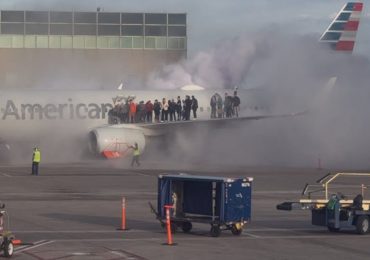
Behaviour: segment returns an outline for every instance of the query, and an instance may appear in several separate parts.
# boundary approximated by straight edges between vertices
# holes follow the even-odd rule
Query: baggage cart
[[[163,226],[166,218],[164,205],[174,205],[171,214],[171,229],[174,233],[178,227],[186,233],[191,231],[192,227],[192,223],[206,223],[211,225],[210,234],[214,237],[220,236],[221,230],[231,230],[232,234],[237,235],[241,234],[244,226],[251,220],[251,206],[252,184],[253,178],[235,178],[204,176],[199,176],[184,174],[167,174],[158,176],[158,184],[157,210],[149,203],[152,210]]]

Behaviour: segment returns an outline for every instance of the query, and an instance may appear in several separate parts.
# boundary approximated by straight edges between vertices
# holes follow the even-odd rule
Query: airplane
[[[26,139],[33,143],[37,143],[48,135],[58,140],[59,135],[72,133],[83,136],[88,133],[88,143],[90,151],[95,154],[102,155],[107,158],[117,158],[125,156],[128,152],[128,146],[137,142],[142,152],[144,151],[148,137],[164,135],[171,129],[180,127],[182,128],[197,125],[222,125],[226,123],[286,116],[294,116],[298,114],[272,114],[269,110],[268,100],[264,99],[264,92],[257,89],[244,90],[239,88],[238,95],[242,102],[239,110],[243,111],[243,117],[227,119],[210,119],[210,97],[216,93],[223,97],[225,92],[232,96],[234,90],[208,90],[196,85],[189,85],[177,90],[126,90],[121,83],[119,88],[113,91],[99,90],[41,90],[3,91],[0,96],[0,120],[2,121],[0,129],[0,151],[7,151],[11,148],[13,143]],[[183,100],[186,95],[197,97],[199,107],[197,120],[185,121],[178,121],[171,123],[141,124],[120,124],[108,125],[108,113],[117,102],[134,97],[136,102],[158,99],[159,102],[163,98],[176,100],[179,95]],[[364,4],[350,2],[345,5],[329,27],[321,37],[320,42],[329,43],[337,51],[352,51],[355,43],[355,37],[359,22],[359,17]]]

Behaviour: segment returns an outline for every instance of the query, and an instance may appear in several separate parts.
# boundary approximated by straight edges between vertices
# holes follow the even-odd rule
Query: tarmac
[[[277,211],[276,205],[284,201],[298,200],[305,183],[314,182],[325,174],[328,170],[266,167],[209,167],[193,165],[191,169],[171,167],[164,169],[158,165],[144,162],[142,167],[133,169],[103,162],[90,162],[67,164],[41,164],[39,177],[30,175],[31,165],[0,165],[0,200],[4,202],[10,217],[10,228],[23,243],[15,249],[14,259],[132,259],[159,259],[163,260],[180,259],[320,259],[368,259],[370,252],[370,235],[358,235],[352,229],[337,233],[330,233],[326,228],[311,226],[309,211]],[[166,233],[149,209],[148,202],[156,203],[158,175],[167,172],[185,172],[198,175],[237,177],[241,176],[254,177],[252,209],[252,221],[244,230],[241,236],[233,236],[230,231],[223,231],[220,237],[214,238],[209,235],[210,224],[194,224],[193,229],[189,234],[178,232],[173,237],[176,246],[165,246]],[[121,211],[121,199],[124,195],[126,199],[127,213],[127,231],[119,231]]]

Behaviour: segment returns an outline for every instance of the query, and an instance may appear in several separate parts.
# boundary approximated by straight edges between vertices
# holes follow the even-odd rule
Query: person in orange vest
[[[129,122],[134,123],[135,123],[135,119],[136,115],[137,107],[134,101],[132,99],[129,104]]]

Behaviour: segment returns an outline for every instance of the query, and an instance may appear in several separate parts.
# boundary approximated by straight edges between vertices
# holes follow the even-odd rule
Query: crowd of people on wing
[[[177,100],[164,98],[159,102],[156,98],[153,104],[150,99],[147,102],[141,101],[137,104],[133,98],[128,98],[125,103],[118,103],[108,112],[108,120],[110,124],[129,123],[144,123],[176,121],[190,120],[192,110],[194,119],[197,119],[198,101],[194,96],[186,95],[185,99],[181,99],[178,95]],[[226,92],[223,100],[220,94],[216,93],[212,96],[210,101],[211,113],[211,118],[225,118],[238,117],[239,113],[240,99],[235,90],[233,96],[227,94]],[[153,118],[153,113],[154,115],[154,121]]]
[[[193,96],[186,95],[185,99],[181,100],[179,95],[176,100],[163,98],[160,102],[156,98],[153,104],[150,99],[147,102],[141,101],[137,104],[133,98],[127,99],[125,103],[117,103],[108,113],[108,124],[129,123],[142,123],[146,122],[150,123],[155,122],[164,122],[173,121],[190,120],[191,111],[193,111],[193,118],[197,118],[198,100]],[[154,115],[154,122],[153,119],[153,113]]]
[[[224,100],[222,98],[218,93],[214,94],[211,98],[210,104],[211,108],[211,118],[224,118],[224,117],[228,118],[235,117],[233,116],[238,117],[239,115],[240,98],[237,96],[237,92],[235,90],[233,96],[228,95],[228,93],[225,93]]]

